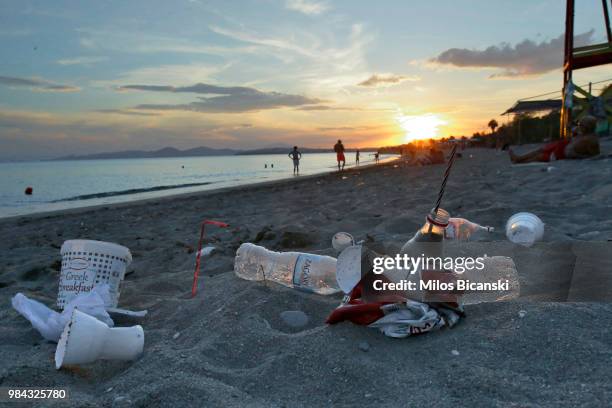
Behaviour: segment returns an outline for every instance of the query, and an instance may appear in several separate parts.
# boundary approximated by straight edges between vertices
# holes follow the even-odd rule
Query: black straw
[[[434,214],[436,217],[442,200],[447,182],[450,172],[452,166],[454,162],[455,155],[457,147],[457,144],[454,144],[444,176],[444,178],[441,186],[436,204],[434,208]]]

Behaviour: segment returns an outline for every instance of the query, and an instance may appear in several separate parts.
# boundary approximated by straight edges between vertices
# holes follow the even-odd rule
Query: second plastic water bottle
[[[450,218],[444,233],[445,239],[454,239],[462,241],[474,240],[480,237],[485,233],[491,233],[494,231],[494,227],[483,226],[463,218]]]
[[[249,243],[244,243],[238,248],[235,259],[234,270],[237,276],[246,280],[259,281],[269,280],[285,286],[326,295],[340,292],[336,279],[336,259],[332,257],[298,252],[277,252]]]

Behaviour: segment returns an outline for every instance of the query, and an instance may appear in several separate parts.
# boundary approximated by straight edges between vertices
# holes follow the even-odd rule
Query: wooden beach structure
[[[581,113],[585,114],[591,110],[590,105],[594,98],[590,91],[585,90],[573,84],[572,79],[572,74],[574,70],[587,68],[612,63],[612,33],[609,14],[608,0],[602,0],[603,15],[607,38],[607,42],[578,47],[574,47],[574,28],[575,0],[566,0],[565,42],[564,49],[563,84],[560,133],[561,138],[570,137],[573,119],[572,112],[575,103],[574,94],[576,92],[583,96]],[[609,123],[612,116],[612,107],[604,106]]]

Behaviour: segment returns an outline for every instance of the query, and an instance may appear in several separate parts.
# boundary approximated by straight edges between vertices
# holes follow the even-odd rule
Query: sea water
[[[293,161],[285,154],[268,155],[243,155],[198,157],[53,161],[10,162],[0,163],[0,217],[5,217],[72,208],[115,203],[206,190],[243,185],[292,177]],[[337,170],[335,153],[304,153],[300,165],[300,175],[318,174]],[[361,156],[361,165],[372,163],[374,158],[364,151]],[[354,153],[347,153],[347,168],[354,166]],[[24,189],[29,186],[33,187],[33,196],[24,195]],[[388,161],[395,156],[380,157]]]

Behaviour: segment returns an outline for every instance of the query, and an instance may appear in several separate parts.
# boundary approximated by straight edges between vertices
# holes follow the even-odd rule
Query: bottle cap
[[[426,220],[430,223],[437,226],[444,228],[448,226],[449,222],[450,214],[446,211],[440,208],[435,213],[434,209],[427,215]]]

